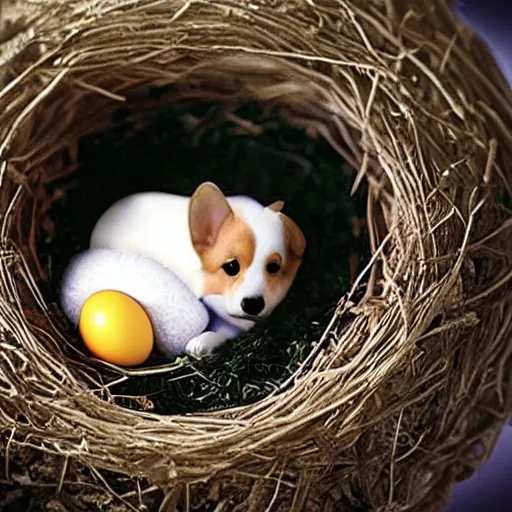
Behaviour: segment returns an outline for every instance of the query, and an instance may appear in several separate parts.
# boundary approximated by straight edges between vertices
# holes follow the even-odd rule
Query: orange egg
[[[85,302],[80,313],[79,330],[86,346],[95,357],[120,366],[135,366],[141,364],[147,360],[153,348],[154,338],[151,322],[146,312],[140,304],[128,295],[117,291],[105,290],[91,295]]]

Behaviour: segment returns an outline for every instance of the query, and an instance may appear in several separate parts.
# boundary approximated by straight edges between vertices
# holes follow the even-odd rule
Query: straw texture
[[[43,484],[64,494],[80,481],[86,490],[102,488],[119,510],[138,510],[158,486],[163,492],[162,510],[173,510],[180,501],[184,510],[247,511],[330,511],[358,505],[374,510],[435,510],[445,501],[453,483],[473,470],[491,449],[497,433],[511,409],[512,223],[511,213],[512,105],[509,87],[481,43],[455,21],[444,1],[318,0],[186,1],[178,0],[50,0],[34,4],[37,11],[23,30],[0,47],[0,299],[0,425],[6,484],[17,461],[27,461],[28,453],[44,452],[53,484]],[[353,184],[369,180],[368,221],[374,258],[355,284],[353,293],[343,297],[320,343],[288,386],[255,405],[208,414],[165,417],[123,409],[113,404],[103,378],[106,373],[75,352],[63,330],[62,314],[43,300],[35,279],[47,277],[34,249],[51,197],[45,196],[45,185],[73,171],[79,137],[109,127],[109,113],[125,103],[146,114],[154,105],[147,92],[147,85],[169,86],[164,101],[215,100],[230,106],[255,99],[278,108],[296,125],[325,138],[359,170]],[[121,496],[108,472],[129,474],[131,489]],[[90,484],[75,477],[76,462],[90,469]]]

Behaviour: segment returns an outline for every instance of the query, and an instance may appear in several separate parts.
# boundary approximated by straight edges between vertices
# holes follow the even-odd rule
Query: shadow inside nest
[[[362,221],[366,212],[366,191],[364,185],[350,198],[353,174],[341,157],[325,140],[308,137],[302,130],[290,126],[278,111],[266,112],[257,104],[242,105],[225,116],[225,106],[200,103],[192,105],[167,107],[152,118],[143,131],[137,131],[126,112],[120,111],[115,116],[115,127],[105,133],[88,137],[81,142],[78,170],[71,177],[52,184],[53,191],[66,188],[62,198],[54,203],[49,213],[55,227],[54,237],[39,240],[38,250],[42,264],[48,269],[52,289],[57,290],[65,267],[73,255],[87,248],[90,234],[96,220],[115,201],[134,192],[156,190],[189,196],[202,181],[214,181],[226,195],[242,194],[251,196],[265,204],[278,200],[285,200],[285,212],[297,222],[305,234],[308,244],[304,261],[288,296],[267,321],[222,348],[214,362],[187,362],[186,358],[173,372],[132,377],[110,388],[115,402],[129,407],[151,409],[158,413],[173,414],[213,410],[256,402],[273,391],[294,373],[323,333],[341,296],[348,291],[355,264],[360,270],[369,253],[365,235],[354,236],[354,223]],[[155,355],[146,365],[165,364],[164,360]],[[77,186],[68,187],[71,179]]]

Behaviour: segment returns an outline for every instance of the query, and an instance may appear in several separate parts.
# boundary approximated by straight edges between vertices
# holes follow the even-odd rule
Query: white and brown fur
[[[283,202],[279,201],[265,207],[252,198],[241,196],[226,197],[214,183],[206,182],[198,187],[191,198],[158,192],[139,193],[124,198],[109,208],[98,221],[91,236],[91,248],[101,247],[134,252],[152,258],[175,272],[216,315],[208,330],[189,342],[186,350],[188,354],[199,356],[209,355],[224,342],[251,328],[257,320],[268,316],[285,297],[294,279],[302,260],[306,244],[303,233],[292,219],[282,213]],[[248,315],[242,308],[242,300],[258,298],[261,311],[254,315]],[[228,275],[222,266],[235,259],[239,262],[239,271],[235,276]],[[267,269],[269,263],[278,264],[278,272],[270,273]]]

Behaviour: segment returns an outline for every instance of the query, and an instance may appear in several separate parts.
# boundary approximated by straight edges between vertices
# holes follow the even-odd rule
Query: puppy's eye
[[[224,271],[227,275],[232,277],[236,276],[239,272],[240,270],[240,266],[239,262],[235,259],[232,260],[224,264],[222,267]]]
[[[268,273],[272,274],[276,274],[280,271],[281,267],[278,263],[274,262],[269,262],[271,263],[268,263],[266,268]]]

